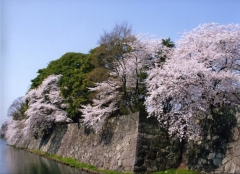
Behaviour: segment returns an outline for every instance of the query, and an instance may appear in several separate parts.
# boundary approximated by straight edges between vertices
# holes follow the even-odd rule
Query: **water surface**
[[[82,171],[56,162],[45,158],[35,154],[19,149],[7,145],[5,140],[4,140],[0,138],[0,174],[87,174],[87,172]]]

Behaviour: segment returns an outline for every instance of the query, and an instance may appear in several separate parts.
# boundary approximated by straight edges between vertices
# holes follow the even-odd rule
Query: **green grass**
[[[181,169],[176,169],[178,170],[172,169],[171,169],[164,171],[155,172],[152,174],[197,174],[197,172],[191,170]]]
[[[48,152],[43,152],[39,150],[37,150],[27,149],[27,151],[37,154],[42,156],[56,161],[72,167],[74,167],[83,170],[87,171],[91,171],[99,173],[110,174],[132,174],[129,172],[121,172],[102,169],[99,169],[96,167],[95,166],[80,162],[78,160],[71,158],[65,158],[57,155],[46,153]]]
[[[78,160],[71,158],[65,158],[57,155],[46,153],[48,152],[43,152],[39,150],[38,150],[26,149],[31,152],[42,156],[56,161],[72,167],[74,167],[83,170],[87,171],[91,171],[99,173],[110,174],[131,174],[131,172],[120,172],[108,170],[103,169],[99,169],[96,167],[92,165],[86,164],[78,161]],[[178,170],[172,169],[168,169],[170,170],[154,172],[151,174],[197,174],[197,172],[189,170],[183,169],[176,169]]]

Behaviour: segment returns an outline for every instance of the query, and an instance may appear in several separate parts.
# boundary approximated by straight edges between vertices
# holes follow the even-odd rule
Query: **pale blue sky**
[[[110,31],[116,23],[120,23],[125,21],[132,25],[132,29],[135,34],[144,33],[154,34],[158,37],[170,37],[174,41],[180,38],[179,33],[191,30],[200,24],[213,22],[223,24],[236,23],[240,24],[240,0],[0,0],[1,29],[0,66],[1,64],[0,75],[0,125],[6,117],[7,109],[14,99],[25,94],[30,86],[30,80],[36,77],[36,73],[38,69],[45,68],[51,60],[57,59],[67,52],[79,52],[86,53],[91,49],[97,46],[97,42],[104,29]]]

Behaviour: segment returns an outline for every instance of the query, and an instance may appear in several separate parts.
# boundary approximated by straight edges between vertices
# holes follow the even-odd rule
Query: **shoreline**
[[[55,158],[51,158],[48,154],[47,156],[47,152],[38,151],[41,153],[39,153],[35,150],[22,148],[24,149],[21,149],[31,153],[38,155],[43,157],[54,161],[64,165],[78,169],[92,174],[105,174],[101,172],[97,172],[93,170],[91,170],[87,168],[79,168],[73,165],[63,161],[59,160]],[[49,155],[53,155],[55,154],[51,154]],[[60,157],[63,158],[65,157]],[[79,163],[81,163],[80,161]]]
[[[38,150],[23,148],[25,147],[17,147],[13,145],[10,145],[6,143],[7,146],[11,146],[18,149],[26,151],[31,153],[45,158],[56,162],[73,168],[86,172],[92,174],[132,174],[135,172],[121,172],[112,170],[102,169],[101,169],[89,164],[83,163],[75,159],[71,158],[63,157],[53,154],[49,154],[49,153]],[[169,173],[169,172],[173,174],[177,173],[181,173],[183,172],[186,174],[198,174],[196,173],[198,172],[184,169],[177,168],[179,169],[170,169],[165,171],[161,171],[151,172],[154,174],[162,174]],[[6,141],[5,139],[1,138],[2,139]]]
[[[80,170],[93,174],[132,174],[132,172],[120,172],[112,170],[102,169],[100,169],[94,166],[89,164],[83,163],[75,159],[71,158],[67,158],[63,157],[53,154],[49,154],[49,153],[38,150],[23,148],[25,147],[17,147],[13,145],[6,144],[7,146],[11,146],[15,148],[23,150],[29,152],[33,154],[35,154],[48,159],[59,163],[67,166],[72,167],[76,169]],[[85,166],[86,167],[81,167],[81,166]]]

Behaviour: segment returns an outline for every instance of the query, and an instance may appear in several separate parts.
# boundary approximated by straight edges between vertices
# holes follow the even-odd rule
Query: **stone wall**
[[[178,139],[173,137],[169,138],[167,131],[166,131],[159,127],[158,120],[154,117],[146,118],[146,114],[141,113],[139,120],[138,137],[138,141],[136,155],[136,159],[134,171],[138,173],[141,172],[146,172],[161,171],[172,168],[176,168],[180,165],[181,159],[181,154],[182,144]]]
[[[128,171],[137,173],[141,173],[165,170],[171,168],[177,168],[182,163],[188,168],[199,171],[219,173],[240,173],[240,114],[238,111],[236,114],[219,118],[230,125],[229,130],[223,129],[221,123],[217,130],[214,126],[220,123],[215,123],[216,119],[212,121],[212,133],[207,132],[210,130],[204,130],[206,134],[198,142],[186,141],[181,142],[176,137],[169,137],[167,132],[159,127],[156,118],[146,118],[146,114],[138,113],[128,115],[109,118],[101,131],[95,133],[81,124],[56,124],[47,129],[39,136],[34,136],[31,132],[31,127],[26,126],[29,121],[14,121],[9,124],[5,124],[2,128],[2,135],[11,135],[11,137],[5,137],[9,144],[25,148],[36,149],[61,156],[74,158],[82,162],[90,164],[100,168],[122,171]],[[232,133],[232,138],[224,139],[222,131]]]
[[[224,159],[221,161],[220,166],[216,171],[215,169],[215,173],[234,173],[239,174],[240,172],[240,114],[239,110],[236,114],[237,124],[234,128],[233,131],[233,141],[228,144],[226,153]]]
[[[101,130],[97,133],[95,133],[81,124],[57,124],[43,129],[47,124],[44,122],[40,123],[36,126],[26,126],[26,122],[22,121],[15,121],[9,124],[9,130],[6,125],[3,127],[5,132],[10,131],[12,136],[8,139],[8,143],[20,147],[36,149],[61,156],[74,158],[82,162],[90,164],[100,168],[122,171],[128,171],[140,173],[162,170],[177,167],[180,162],[179,141],[176,139],[169,139],[167,132],[159,128],[156,118],[146,118],[146,114],[135,113],[128,115],[109,118]],[[37,136],[32,133],[35,129],[45,130]]]
[[[182,161],[187,167],[187,168],[203,172],[220,174],[225,173],[240,173],[240,111],[240,107],[230,107],[226,108],[218,109],[217,108],[213,111],[212,116],[207,118],[203,120],[204,126],[203,124],[201,136],[199,136],[199,140],[191,141],[187,141],[184,145],[183,153],[182,157]]]
[[[102,168],[113,170],[124,171],[133,171],[134,167],[135,158],[137,142],[138,126],[138,113],[137,113],[126,116],[122,116],[110,118],[106,123],[103,130],[97,133],[96,133],[80,124],[56,125],[50,135],[39,139],[31,138],[30,142],[28,143],[27,148],[36,149],[61,156],[74,158],[82,162],[86,163],[91,164],[97,167]]]

